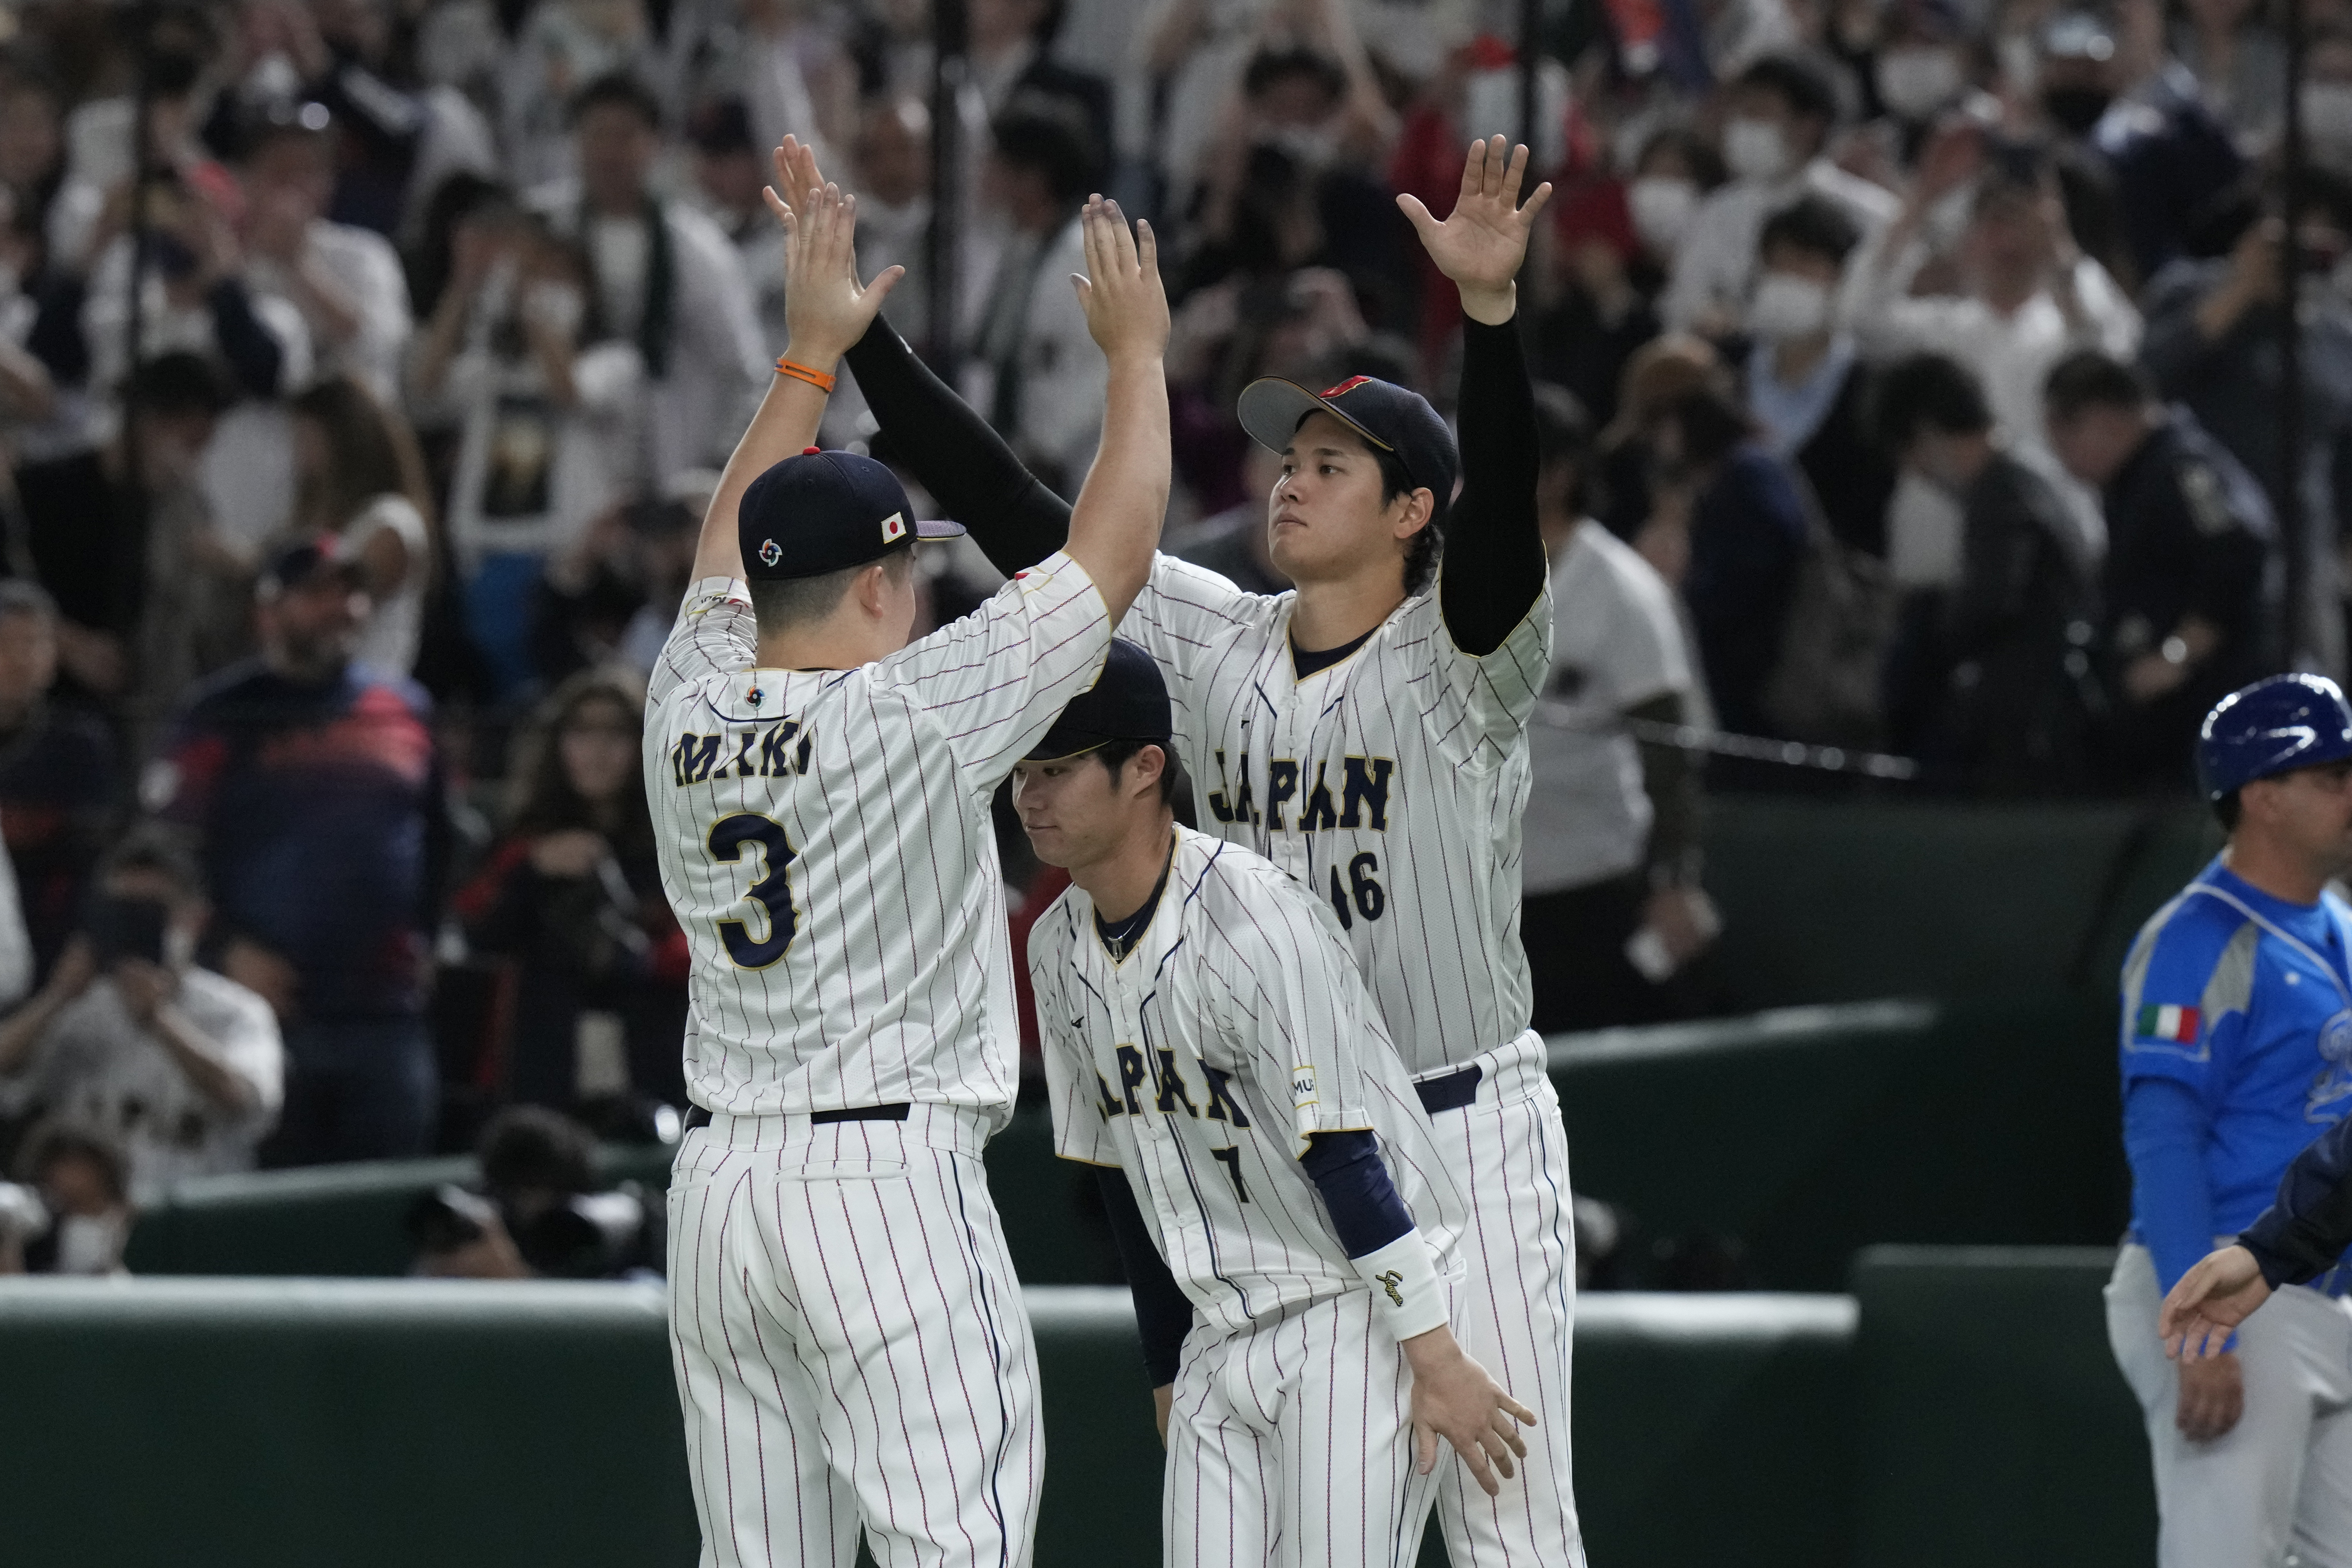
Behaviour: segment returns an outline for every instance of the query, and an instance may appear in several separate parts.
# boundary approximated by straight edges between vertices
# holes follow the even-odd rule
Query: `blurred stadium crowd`
[[[706,494],[783,346],[780,231],[761,201],[769,149],[791,131],[858,197],[863,266],[907,265],[888,317],[1066,494],[1091,458],[1103,376],[1071,290],[1081,199],[1102,189],[1158,226],[1173,302],[1177,491],[1167,547],[1271,593],[1262,501],[1274,476],[1232,412],[1250,379],[1392,379],[1452,407],[1456,309],[1392,202],[1410,191],[1444,214],[1470,136],[1523,134],[1559,190],[1521,284],[1520,319],[1536,371],[1559,643],[1527,826],[1527,928],[1545,1030],[1670,1017],[1705,1009],[1701,791],[1892,789],[2003,798],[2187,794],[2195,723],[2217,696],[2289,661],[2341,670],[2352,461],[2352,4],[2315,0],[2300,106],[2313,163],[2290,195],[2279,173],[2286,54],[2256,0],[24,0],[0,15],[0,1268],[111,1269],[137,1195],[195,1174],[489,1144],[531,1215],[582,1166],[581,1139],[676,1136],[687,955],[660,891],[638,761],[642,679],[673,616]],[[929,614],[955,616],[994,585],[976,552],[929,563]],[[1016,925],[1059,892],[1003,816]],[[2298,276],[2300,432],[2282,434],[2286,258]],[[845,374],[824,437],[889,457]],[[457,1193],[423,1222],[459,1248],[484,1236]]]

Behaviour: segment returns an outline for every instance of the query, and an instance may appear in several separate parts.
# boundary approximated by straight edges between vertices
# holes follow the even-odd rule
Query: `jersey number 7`
[[[740,969],[764,969],[781,960],[795,934],[797,916],[786,878],[786,868],[796,855],[780,825],[765,816],[745,813],[723,817],[710,827],[707,845],[715,860],[739,862],[747,845],[759,848],[764,875],[749,889],[745,896],[766,910],[768,935],[755,941],[744,921],[721,918],[715,924],[731,960]]]

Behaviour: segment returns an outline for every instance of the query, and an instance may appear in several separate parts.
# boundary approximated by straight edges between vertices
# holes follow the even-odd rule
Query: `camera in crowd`
[[[517,1107],[491,1120],[480,1139],[481,1191],[446,1183],[415,1199],[404,1221],[419,1274],[450,1278],[608,1279],[659,1277],[665,1247],[663,1208],[634,1182],[596,1192],[593,1135],[580,1123],[543,1107]]]

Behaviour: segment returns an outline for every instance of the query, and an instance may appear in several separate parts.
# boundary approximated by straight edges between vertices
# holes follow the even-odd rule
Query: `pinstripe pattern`
[[[1126,1169],[1156,1243],[1204,1321],[1235,1333],[1303,1306],[1365,1289],[1328,1225],[1318,1193],[1297,1160],[1313,1131],[1371,1129],[1397,1190],[1444,1269],[1460,1230],[1463,1201],[1433,1142],[1430,1126],[1324,910],[1267,862],[1222,841],[1180,829],[1167,889],[1149,928],[1124,963],[1113,963],[1095,931],[1091,899],[1073,887],[1033,927],[1029,956],[1059,1154]],[[1139,1050],[1146,1076],[1134,1091],[1138,1113],[1108,1116],[1102,1096],[1125,1100],[1119,1047]],[[1212,1115],[1211,1069],[1225,1076],[1224,1092],[1249,1122]],[[1164,1065],[1173,1062],[1178,1088],[1166,1087]]]
[[[979,1154],[992,1119],[978,1110],[917,1104],[907,1121],[810,1125],[805,1116],[723,1117],[688,1134],[672,1178],[670,1255],[675,1364],[685,1415],[691,1482],[705,1531],[700,1568],[848,1567],[862,1528],[881,1568],[1021,1568],[1029,1562],[1043,1458],[1033,1346]]]
[[[1016,1044],[1003,892],[987,803],[997,783],[1099,670],[1110,638],[1105,606],[1085,571],[1059,554],[1009,584],[984,607],[883,661],[851,671],[755,670],[756,629],[740,584],[697,584],[650,683],[646,767],[667,892],[693,948],[685,1067],[691,1098],[718,1114],[681,1149],[671,1190],[672,1334],[706,1568],[851,1563],[861,1529],[885,1568],[1023,1568],[1029,1561],[1042,1462],[1029,1329],[980,1159],[981,1146],[1011,1109]],[[809,1110],[909,1101],[907,1121],[810,1125]]]
[[[982,608],[885,660],[855,671],[753,671],[755,627],[738,584],[698,584],[652,680],[645,762],[667,895],[691,943],[693,963],[685,1064],[690,1098],[710,1110],[758,1115],[901,1100],[1003,1107],[1013,1098],[1017,1045],[1002,879],[987,802],[1013,763],[1098,673],[1109,640],[1106,610],[1084,570],[1059,554],[1008,584]],[[739,966],[721,937],[720,921],[736,921],[751,939],[770,937],[774,922],[746,891],[781,868],[795,931],[782,955],[761,969]],[[722,860],[706,847],[712,825],[746,813],[773,820],[793,852],[787,867],[757,845]],[[677,747],[689,735],[711,738],[710,764],[681,785]]]
[[[1296,679],[1288,644],[1292,595],[1251,596],[1214,574],[1163,555],[1119,631],[1150,649],[1168,677],[1183,760],[1193,779],[1201,826],[1262,854],[1345,912],[1349,943],[1408,1069],[1418,1074],[1465,1062],[1520,1033],[1529,1022],[1530,985],[1518,938],[1521,821],[1530,782],[1526,729],[1549,664],[1551,627],[1549,591],[1496,652],[1479,659],[1458,650],[1443,625],[1434,591],[1406,600],[1353,657],[1303,681]],[[1349,758],[1371,781],[1381,762],[1391,763],[1381,827],[1368,795],[1347,821]],[[1319,782],[1338,820],[1324,820],[1315,806]]]
[[[1412,1466],[1409,1369],[1394,1341],[1374,1323],[1368,1296],[1360,1291],[1304,1306],[1244,1334],[1195,1333],[1187,1343],[1174,1388],[1162,1505],[1163,1559],[1170,1568],[1405,1568],[1415,1561],[1435,1479],[1418,1476]]]

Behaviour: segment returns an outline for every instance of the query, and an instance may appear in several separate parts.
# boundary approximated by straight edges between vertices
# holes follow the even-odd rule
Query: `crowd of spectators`
[[[135,1194],[187,1173],[464,1147],[501,1106],[558,1109],[606,1135],[649,1135],[677,1111],[685,947],[660,893],[638,761],[642,682],[684,584],[702,504],[782,344],[781,237],[761,197],[770,146],[793,132],[856,195],[864,268],[906,265],[889,321],[1066,494],[1091,459],[1103,378],[1066,276],[1080,268],[1077,205],[1093,189],[1156,221],[1176,317],[1169,354],[1178,476],[1168,547],[1257,590],[1281,589],[1262,524],[1271,470],[1233,415],[1251,379],[1384,376],[1451,405],[1459,314],[1394,205],[1403,192],[1446,211],[1469,137],[1524,135],[1557,194],[1520,283],[1520,321],[1538,384],[1558,634],[1527,830],[1528,931],[1545,1028],[1666,1016],[1717,921],[1699,886],[1700,786],[1832,788],[1826,771],[1717,760],[1675,738],[1710,730],[1915,758],[1917,791],[2001,797],[2182,791],[2196,718],[2215,695],[2283,662],[2343,663],[2352,454],[2352,0],[2308,0],[2310,167],[2291,192],[2280,174],[2285,54],[2263,5],[2235,0],[1546,0],[1526,71],[1517,5],[1491,0],[26,0],[0,15],[0,1117],[84,1248]],[[993,584],[976,552],[928,562],[930,613],[958,614]],[[2303,441],[2282,444],[2280,321],[2303,321]],[[891,457],[845,373],[824,438]],[[935,16],[962,15],[965,68],[936,73]]]

